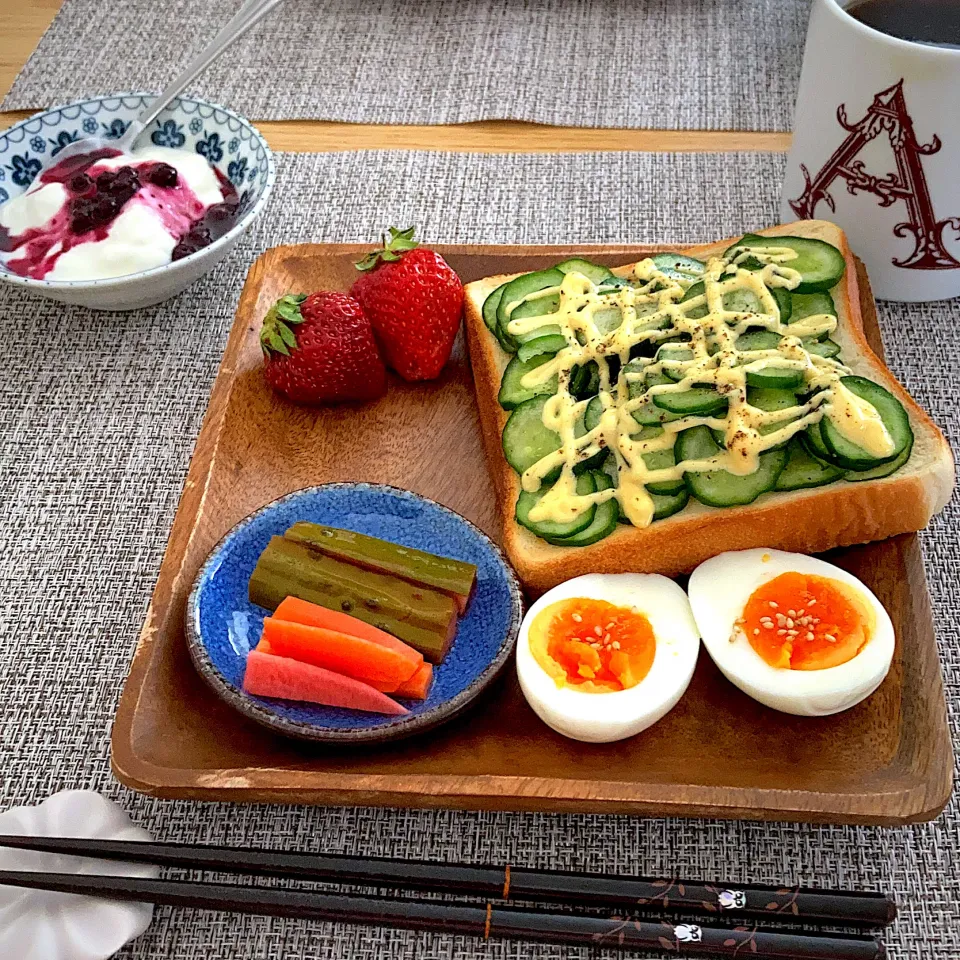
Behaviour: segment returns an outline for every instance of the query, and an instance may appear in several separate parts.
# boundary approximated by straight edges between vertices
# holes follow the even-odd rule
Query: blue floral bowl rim
[[[515,647],[524,612],[524,601],[519,579],[502,550],[477,526],[455,511],[422,494],[386,484],[347,481],[322,484],[301,488],[276,499],[241,519],[215,545],[198,571],[187,600],[185,615],[185,635],[191,660],[201,677],[221,699],[250,719],[281,734],[298,739],[326,743],[383,743],[402,739],[432,728],[453,718],[464,710],[502,674]],[[385,719],[384,726],[364,729],[326,729],[280,717],[237,690],[227,682],[210,658],[199,632],[195,629],[200,593],[208,572],[219,560],[220,554],[229,541],[244,528],[275,507],[302,496],[337,489],[383,492],[422,501],[459,520],[489,548],[503,570],[510,596],[510,616],[504,636],[496,655],[485,668],[464,690],[425,713]]]
[[[92,289],[108,286],[113,288],[142,280],[176,268],[195,257],[203,256],[226,245],[245,231],[262,210],[271,194],[275,183],[276,171],[273,154],[264,136],[253,123],[229,108],[198,97],[180,95],[171,102],[186,102],[220,111],[249,128],[263,147],[268,169],[265,185],[256,202],[228,232],[206,247],[179,260],[143,271],[117,277],[92,280],[48,280],[23,277],[0,268],[0,281],[30,288],[59,289]],[[160,94],[150,91],[129,91],[84,98],[39,111],[0,132],[0,139],[4,139],[20,128],[40,118],[72,108],[110,100],[129,98],[156,98]]]

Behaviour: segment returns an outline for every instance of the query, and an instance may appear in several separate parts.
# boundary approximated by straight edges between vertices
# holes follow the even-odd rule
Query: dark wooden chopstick
[[[290,877],[306,880],[349,883],[400,889],[434,890],[502,899],[563,901],[572,904],[722,914],[796,921],[848,925],[884,926],[896,917],[896,904],[888,895],[866,892],[834,892],[809,889],[646,879],[636,877],[536,870],[512,866],[505,867],[283,852],[260,849],[74,838],[0,836],[0,846],[182,868]]]
[[[542,912],[473,904],[341,895],[318,892],[186,881],[36,872],[0,871],[0,884],[73,894],[101,896],[116,900],[148,902],[160,905],[364,924],[540,942],[626,949],[670,950],[680,955],[700,955],[720,957],[749,956],[771,960],[878,960],[887,956],[883,943],[870,937],[807,934],[742,928],[716,927]]]

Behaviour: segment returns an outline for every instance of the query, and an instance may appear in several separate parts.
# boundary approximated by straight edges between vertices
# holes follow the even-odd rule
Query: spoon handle
[[[230,46],[276,6],[282,0],[245,0],[233,17],[201,52],[187,64],[178,76],[168,84],[152,104],[139,116],[135,122],[139,130],[148,127],[171,101],[179,94],[202,72],[217,59]]]

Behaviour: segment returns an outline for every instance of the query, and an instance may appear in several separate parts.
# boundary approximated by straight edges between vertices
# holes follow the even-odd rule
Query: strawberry
[[[344,401],[377,399],[386,392],[386,372],[368,319],[358,301],[342,293],[322,291],[308,295],[288,295],[277,301],[264,318],[260,339],[265,356],[265,376],[271,387],[297,403],[311,405]]]
[[[362,275],[354,282],[351,292],[368,315],[388,365],[407,381],[436,379],[449,358],[460,323],[463,300],[463,287],[457,275],[440,255],[419,245],[413,238],[414,231],[412,227],[402,231],[390,227],[391,238],[383,246],[356,264]]]

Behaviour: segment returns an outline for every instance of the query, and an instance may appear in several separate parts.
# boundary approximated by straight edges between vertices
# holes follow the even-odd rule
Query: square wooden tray
[[[304,245],[272,248],[254,264],[246,282],[114,725],[111,756],[116,777],[135,790],[162,797],[236,801],[576,811],[887,824],[933,819],[945,805],[952,787],[953,759],[927,588],[915,535],[834,552],[830,559],[859,576],[879,597],[893,617],[898,643],[892,671],[876,694],[849,712],[823,719],[795,718],[763,707],[728,684],[702,650],[694,681],[678,706],[652,729],[619,744],[587,745],[564,739],[544,726],[526,705],[512,672],[467,715],[421,738],[362,751],[318,748],[277,737],[219,702],[191,667],[183,635],[184,604],[194,576],[212,546],[240,519],[274,498],[304,486],[335,480],[385,481],[429,496],[463,514],[499,541],[499,520],[482,446],[469,365],[461,340],[441,380],[420,386],[393,381],[387,397],[374,405],[313,410],[298,408],[276,398],[263,382],[258,335],[261,317],[275,298],[293,290],[347,289],[355,273],[351,262],[368,248],[351,245]],[[577,247],[449,246],[439,248],[465,282],[493,274],[538,269],[575,254],[612,265],[641,259],[656,247]],[[868,286],[863,276],[865,325],[875,349],[882,349]]]

